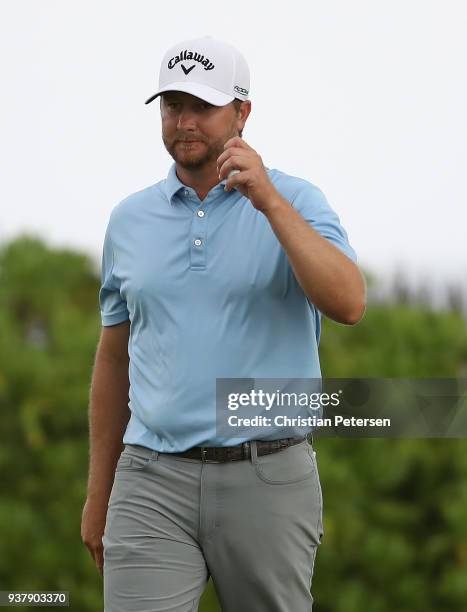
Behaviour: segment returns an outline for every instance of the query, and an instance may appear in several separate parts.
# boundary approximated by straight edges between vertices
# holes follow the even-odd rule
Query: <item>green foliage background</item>
[[[81,612],[102,611],[102,580],[80,537],[81,510],[85,500],[88,463],[88,397],[94,357],[100,330],[98,303],[99,274],[90,258],[74,251],[51,249],[38,238],[24,235],[3,246],[0,252],[0,404],[1,412],[0,457],[0,590],[69,590],[72,609]],[[319,438],[315,440],[324,501],[324,539],[318,552],[313,581],[314,609],[321,612],[461,612],[467,609],[467,460],[465,439],[430,440]],[[426,305],[369,303],[364,320],[352,328],[324,319],[320,350],[323,377],[466,377],[467,368],[467,337],[465,317],[458,311],[434,312]],[[200,612],[219,611],[211,581],[203,596]]]

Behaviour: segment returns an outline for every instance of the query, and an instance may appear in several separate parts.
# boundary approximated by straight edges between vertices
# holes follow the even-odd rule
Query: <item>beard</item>
[[[183,144],[184,141],[197,139],[193,135],[185,136],[179,136],[169,139],[162,135],[162,138],[166,149],[175,162],[181,167],[187,170],[196,170],[210,165],[216,162],[218,158],[224,150],[224,145],[229,139],[238,134],[235,129],[231,134],[227,134],[224,138],[211,142],[206,142],[206,140],[200,137],[197,142],[192,144]]]

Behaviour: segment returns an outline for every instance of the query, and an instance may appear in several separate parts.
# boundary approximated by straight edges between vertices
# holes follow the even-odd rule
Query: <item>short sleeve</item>
[[[102,256],[101,275],[101,285],[99,293],[99,297],[102,325],[107,326],[115,325],[130,319],[126,303],[120,293],[120,282],[114,275],[115,255],[111,238],[110,221],[105,234]]]
[[[355,251],[350,245],[346,231],[341,225],[339,217],[329,204],[323,192],[318,187],[306,182],[296,195],[292,203],[294,207],[311,226],[322,236],[328,240],[356,263],[357,263],[357,256]]]

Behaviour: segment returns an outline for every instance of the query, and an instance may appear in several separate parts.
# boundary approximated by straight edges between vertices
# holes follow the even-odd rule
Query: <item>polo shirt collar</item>
[[[174,204],[173,198],[179,191],[187,188],[187,186],[180,181],[176,173],[176,166],[175,161],[171,166],[168,173],[165,186],[166,190],[166,194],[170,204]],[[222,186],[222,190],[223,189],[228,179],[224,179],[214,188]]]

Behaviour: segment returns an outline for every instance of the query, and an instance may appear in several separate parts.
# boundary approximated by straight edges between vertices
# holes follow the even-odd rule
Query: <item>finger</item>
[[[244,172],[239,171],[239,172],[229,174],[229,177],[224,187],[224,191],[229,191],[234,188],[246,182],[249,177],[248,171],[242,171]]]
[[[102,577],[103,575],[103,562],[99,564],[96,564],[98,570]]]
[[[232,146],[237,146],[245,149],[246,148],[251,149],[247,143],[239,136],[235,136],[230,139],[224,144],[224,148],[226,148]]]
[[[222,180],[228,177],[233,170],[244,170],[249,168],[248,160],[243,157],[237,156],[233,156],[225,161],[219,169],[219,179]]]
[[[92,558],[96,563],[97,564],[98,563],[98,559],[102,557],[103,551],[103,545],[100,541],[97,545],[94,540],[92,542],[85,544],[88,549],[90,553]]]
[[[223,152],[217,159],[217,166],[218,170],[219,170],[224,162],[231,157],[235,155],[239,155],[243,157],[247,154],[244,149],[241,149],[237,147],[230,147],[230,148]]]
[[[102,575],[104,562],[103,553],[103,547],[99,547],[95,552],[95,562],[97,567]]]

